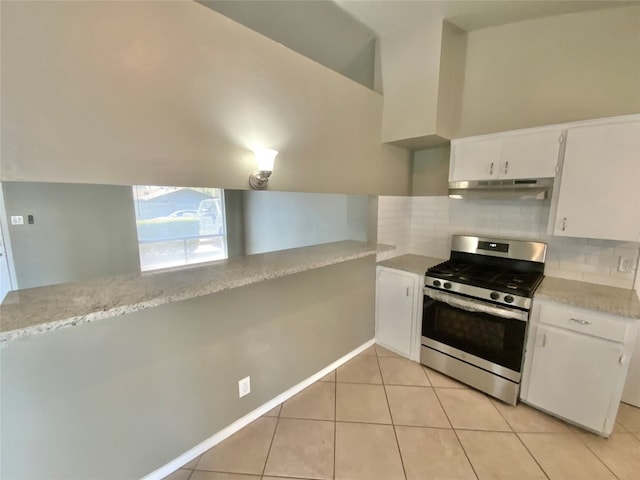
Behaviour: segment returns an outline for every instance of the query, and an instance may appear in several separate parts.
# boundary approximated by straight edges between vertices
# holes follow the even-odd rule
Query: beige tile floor
[[[640,409],[622,403],[613,435],[608,439],[603,439],[566,424],[522,404],[512,407],[465,386],[445,376],[402,358],[376,345],[358,356],[169,476],[165,480],[283,480],[288,479],[415,480],[503,480],[538,479],[563,480],[640,479]]]

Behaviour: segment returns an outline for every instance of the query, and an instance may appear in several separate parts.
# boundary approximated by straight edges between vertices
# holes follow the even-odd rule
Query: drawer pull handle
[[[591,325],[591,322],[584,320],[573,318],[570,319],[570,320],[581,325]]]
[[[566,223],[567,219],[565,216],[562,221],[562,225],[561,228],[563,232],[566,230]]]
[[[409,297],[409,287],[406,287],[406,296]]]
[[[510,162],[506,161],[504,169],[504,174],[507,174],[508,173],[509,163]]]
[[[547,342],[547,336],[545,332],[543,335],[542,343],[542,347],[545,347]]]
[[[493,175],[494,162],[491,162],[490,166],[490,170],[489,171],[490,175]]]

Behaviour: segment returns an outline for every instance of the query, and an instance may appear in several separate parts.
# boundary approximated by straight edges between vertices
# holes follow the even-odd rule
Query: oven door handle
[[[528,312],[514,309],[505,308],[477,300],[474,300],[456,296],[428,288],[424,288],[424,294],[433,300],[445,303],[453,307],[472,312],[480,312],[485,313],[503,318],[514,319],[526,322],[528,319]]]

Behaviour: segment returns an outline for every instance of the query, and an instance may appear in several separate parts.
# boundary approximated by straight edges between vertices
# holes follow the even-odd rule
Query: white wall
[[[195,2],[133,2],[1,2],[2,56],[2,131],[2,180],[195,186],[247,189],[248,174],[255,166],[250,149],[258,145],[279,150],[270,190],[342,193],[407,194],[410,188],[410,155],[405,149],[381,144],[382,96]]]
[[[376,37],[374,33],[332,1],[248,0],[237,1],[229,0],[197,0],[198,2],[307,57],[369,88],[373,88]]]
[[[343,240],[367,241],[367,210],[368,200],[367,196],[358,196],[335,194],[320,194],[281,192],[247,191],[244,195],[245,243],[246,254],[253,254],[319,244]]]
[[[465,73],[462,103],[461,127],[455,138],[485,133],[580,120],[640,112],[640,4],[529,20],[468,32]]]
[[[449,255],[452,234],[465,234],[495,236],[505,238],[519,238],[539,240],[549,244],[545,271],[545,275],[625,288],[633,288],[635,272],[621,273],[617,271],[618,256],[627,256],[637,262],[640,244],[636,243],[548,236],[546,230],[549,212],[549,201],[526,201],[458,200],[450,199],[446,196],[434,197],[410,197],[407,202],[404,197],[379,197],[379,206],[378,234],[391,242],[396,238],[400,253],[414,253],[446,259]],[[407,225],[409,223],[409,242],[405,237]]]
[[[442,27],[442,39],[440,57],[437,110],[436,127],[436,132],[444,138],[451,139],[460,128],[462,94],[463,90],[467,43],[467,33],[444,20]]]
[[[382,87],[384,94],[384,110],[382,140],[388,142],[429,135],[436,133],[436,123],[440,66],[440,57],[443,23],[441,18],[428,19],[418,28],[413,28],[385,35],[380,38],[380,62],[382,66]]]

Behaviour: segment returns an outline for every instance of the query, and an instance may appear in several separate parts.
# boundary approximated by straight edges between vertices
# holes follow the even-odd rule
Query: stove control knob
[[[504,301],[508,303],[513,303],[514,301],[514,297],[510,295],[508,295],[504,297]]]
[[[490,294],[490,298],[494,300],[498,300],[500,297],[499,293],[497,292],[491,292]]]
[[[450,289],[452,288],[452,284],[449,282],[445,282],[443,286],[444,286],[445,289]]]
[[[433,286],[438,287],[440,287],[441,286],[441,282],[438,280],[434,280],[433,282]]]

